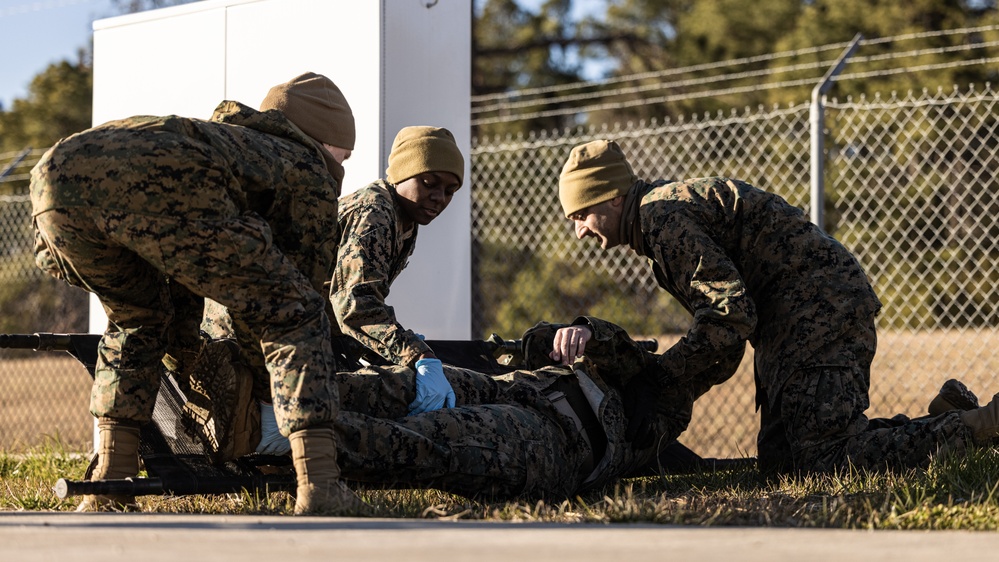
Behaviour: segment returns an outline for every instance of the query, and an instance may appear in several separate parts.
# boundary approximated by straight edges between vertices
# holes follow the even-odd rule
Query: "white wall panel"
[[[331,77],[343,91],[354,111],[358,132],[354,154],[346,163],[345,194],[383,177],[392,140],[400,128],[410,125],[432,125],[450,128],[466,158],[466,181],[445,213],[421,231],[417,249],[407,269],[394,284],[389,300],[403,324],[432,338],[467,339],[470,335],[470,214],[468,158],[470,147],[469,109],[471,12],[468,1],[398,0],[210,0],[95,22],[94,124],[137,114],[171,114],[207,118],[221,99],[234,99],[257,108],[269,87],[308,70]],[[105,321],[99,306],[92,306],[91,331],[103,331]]]
[[[444,126],[453,133],[466,159],[464,183],[445,212],[427,227],[421,227],[417,247],[408,267],[396,281],[389,299],[403,325],[410,326],[431,338],[468,339],[471,335],[471,268],[469,175],[471,54],[470,37],[470,4],[462,1],[385,0],[384,37],[385,46],[383,103],[385,108],[383,153],[386,161],[395,135],[403,126],[418,125]]]
[[[97,21],[94,25],[94,77],[93,120],[95,124],[139,114],[156,115],[174,114],[195,117],[208,118],[225,93],[225,9],[219,7],[186,14],[181,26],[178,18],[148,18],[138,23],[129,23],[134,19],[125,17]]]
[[[257,108],[270,87],[308,70],[329,76],[343,92],[354,114],[357,130],[356,149],[345,165],[344,194],[353,191],[380,177],[382,166],[379,148],[381,113],[380,83],[381,79],[380,3],[371,1],[331,0],[283,0],[241,4],[228,8],[226,87],[228,96]]]

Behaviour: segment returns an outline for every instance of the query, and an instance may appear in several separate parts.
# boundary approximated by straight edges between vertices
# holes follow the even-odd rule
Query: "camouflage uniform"
[[[414,224],[410,232],[404,231],[401,210],[395,199],[392,186],[384,181],[379,180],[341,199],[338,222],[340,233],[337,264],[334,270],[329,294],[336,320],[333,330],[334,340],[351,339],[395,365],[413,365],[422,354],[432,351],[413,331],[405,329],[396,319],[393,308],[385,303],[391,285],[408,264],[408,259],[415,248],[418,226]],[[357,345],[353,342],[345,342],[345,346]]]
[[[346,479],[389,485],[434,487],[465,495],[570,497],[581,490],[602,485],[647,464],[655,458],[655,446],[636,451],[624,437],[627,424],[622,398],[622,388],[645,366],[644,355],[621,328],[592,319],[596,334],[588,353],[598,360],[577,362],[572,369],[552,365],[493,377],[445,364],[444,371],[457,396],[456,407],[406,417],[408,406],[415,396],[414,371],[404,367],[373,367],[337,375],[343,402],[336,424],[338,459]],[[599,448],[583,437],[574,422],[555,406],[549,396],[557,385],[578,383],[598,421],[604,439]],[[525,338],[528,361],[545,364],[551,362],[543,348],[549,345],[558,325],[538,324]]]
[[[758,440],[760,464],[766,469],[832,470],[852,463],[860,467],[909,466],[925,464],[938,449],[961,450],[970,442],[970,432],[954,414],[874,429],[863,413],[868,407],[870,368],[876,346],[874,319],[881,306],[858,262],[839,242],[817,229],[800,210],[776,196],[739,181],[718,177],[677,182],[640,185],[641,252],[649,258],[658,284],[676,298],[694,317],[687,335],[659,357],[664,386],[694,385],[689,393],[691,399],[734,374],[748,341],[754,346],[758,407],[761,411],[761,429]],[[676,404],[687,414],[688,404]]]
[[[379,180],[340,199],[338,213],[338,231],[337,264],[327,282],[330,304],[327,311],[335,321],[332,326],[333,348],[342,369],[353,369],[362,357],[370,364],[386,364],[411,365],[423,354],[432,350],[413,331],[403,328],[396,319],[393,308],[385,303],[392,283],[405,268],[415,247],[418,229],[415,224],[409,232],[403,231],[399,207],[388,183]],[[216,338],[234,337],[240,342],[245,358],[257,372],[262,372],[262,359],[256,350],[255,339],[239,318],[232,318],[224,307],[209,300],[202,328],[209,336]],[[268,400],[269,390],[257,381],[254,393],[258,398]]]
[[[97,294],[111,320],[100,345],[91,405],[93,415],[144,422],[151,417],[165,353],[183,364],[186,350],[196,350],[203,297],[211,297],[235,311],[256,329],[271,378],[279,427],[285,434],[334,419],[338,402],[331,375],[336,370],[328,340],[329,326],[320,289],[333,269],[336,203],[343,170],[325,151],[277,111],[259,112],[232,101],[223,101],[209,121],[176,117],[137,117],[108,123],[66,138],[47,152],[32,172],[31,196],[37,233],[36,261],[44,271]]]

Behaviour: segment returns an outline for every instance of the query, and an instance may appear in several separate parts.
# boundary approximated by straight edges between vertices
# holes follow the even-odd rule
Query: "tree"
[[[530,14],[512,0],[490,0],[476,13],[473,84],[489,84],[488,91],[472,87],[475,94],[502,92],[543,85],[559,52],[575,64],[565,67],[555,83],[564,84],[598,61],[612,83],[602,88],[576,85],[571,92],[578,101],[572,107],[565,97],[552,94],[536,97],[546,111],[562,108],[567,116],[479,127],[480,132],[520,132],[542,128],[682,116],[731,108],[806,101],[813,86],[841,51],[835,48],[814,52],[811,48],[848,42],[859,32],[870,40],[850,65],[859,72],[891,68],[886,77],[858,79],[836,91],[849,94],[877,85],[881,91],[904,90],[925,84],[980,83],[999,80],[999,71],[982,64],[943,67],[939,64],[996,56],[997,48],[988,45],[999,33],[988,30],[970,34],[947,34],[950,30],[998,23],[996,0],[917,0],[902,3],[889,0],[759,0],[750,6],[738,0],[620,0],[595,7],[576,21],[562,21],[555,27],[550,21],[573,13],[573,1],[545,2],[537,14]],[[916,33],[923,35],[911,44],[880,42],[883,38]],[[738,71],[746,77],[719,81],[719,76]],[[768,58],[763,55],[799,51],[796,55]],[[482,47],[489,38],[502,49]],[[743,60],[739,66],[724,65],[731,60]],[[796,87],[787,87],[791,81],[803,82]],[[600,97],[615,89],[614,97]],[[929,45],[928,52],[912,53]],[[782,88],[767,88],[779,82]]]
[[[546,0],[536,14],[526,10],[515,0],[486,0],[475,4],[473,11],[472,56],[473,66],[471,91],[474,96],[508,92],[513,89],[544,87],[580,81],[580,66],[570,49],[575,43],[574,29],[567,16],[571,0]],[[522,131],[559,127],[566,124],[564,119],[541,119],[520,122],[515,128]],[[540,105],[546,103],[543,97],[538,100]],[[505,129],[492,129],[498,132]]]
[[[80,62],[74,64],[67,61],[52,64],[32,79],[26,98],[14,100],[10,111],[0,113],[0,152],[15,151],[26,147],[45,148],[62,138],[91,126],[92,68],[81,58]]]

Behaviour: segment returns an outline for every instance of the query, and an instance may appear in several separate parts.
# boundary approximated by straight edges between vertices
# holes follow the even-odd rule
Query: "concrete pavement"
[[[955,531],[849,531],[841,530],[697,527],[615,524],[533,524],[395,519],[357,519],[314,517],[0,512],[0,560],[6,562],[71,561],[75,562],[224,560],[286,562],[365,560],[508,562],[519,560],[548,560],[561,562],[670,560],[675,561],[771,562],[784,560],[835,561],[841,560],[927,562],[994,559],[999,552],[999,533]]]

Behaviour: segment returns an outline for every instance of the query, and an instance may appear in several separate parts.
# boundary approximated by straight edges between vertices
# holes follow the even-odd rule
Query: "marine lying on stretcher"
[[[579,317],[573,324],[586,324],[594,333],[585,356],[567,368],[551,359],[552,343],[559,325],[542,322],[526,332],[510,365],[504,365],[487,356],[488,342],[428,342],[445,361],[444,372],[455,393],[455,407],[410,415],[417,392],[418,375],[409,367],[370,365],[336,375],[342,410],[334,425],[341,467],[345,480],[403,487],[434,487],[465,495],[565,497],[623,476],[701,467],[724,461],[705,461],[674,441],[689,423],[694,396],[682,388],[661,388],[648,342],[636,343],[621,327],[593,317]],[[285,454],[290,447],[264,409],[261,431],[239,432],[233,437],[244,441],[226,449],[225,455],[246,453]],[[236,361],[233,376],[241,377],[245,387],[253,376]],[[255,400],[241,405],[248,420],[256,416]],[[224,345],[225,340],[217,340],[208,347]]]

